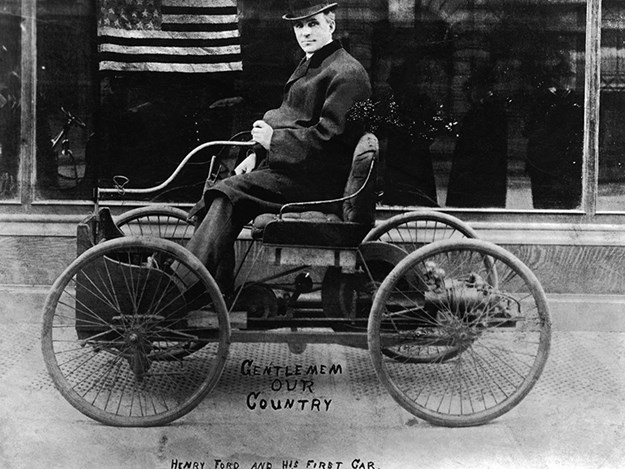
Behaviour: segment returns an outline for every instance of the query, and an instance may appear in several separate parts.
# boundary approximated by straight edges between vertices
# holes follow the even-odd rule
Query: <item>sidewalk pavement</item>
[[[292,355],[285,344],[232,344],[223,376],[216,388],[195,410],[168,426],[147,429],[106,427],[84,416],[68,404],[55,389],[43,365],[40,347],[40,324],[32,320],[0,325],[0,467],[9,469],[26,468],[127,468],[294,469],[515,468],[625,468],[625,332],[554,331],[550,357],[544,372],[534,389],[517,407],[491,423],[477,427],[455,429],[436,427],[412,416],[395,403],[376,378],[367,351],[332,345],[310,345],[302,355]],[[271,392],[269,377],[242,375],[241,364],[249,358],[259,365],[341,365],[342,374],[317,376],[314,380],[314,394],[332,402],[327,410],[249,410],[246,401],[251,391]]]

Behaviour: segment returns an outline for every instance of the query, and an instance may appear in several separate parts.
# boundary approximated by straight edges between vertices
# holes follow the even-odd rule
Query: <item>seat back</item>
[[[373,225],[375,218],[377,167],[377,160],[379,152],[379,143],[377,137],[371,133],[365,133],[360,139],[356,146],[354,151],[351,170],[345,186],[343,208],[343,221]]]
[[[263,243],[270,245],[308,246],[322,248],[353,249],[358,246],[375,222],[376,186],[376,163],[379,150],[377,137],[369,133],[362,136],[355,148],[353,155],[352,166],[345,187],[343,197],[336,199],[285,204],[278,215],[272,214],[263,214],[255,218],[252,227],[252,237],[263,239]],[[335,214],[342,209],[341,218]]]

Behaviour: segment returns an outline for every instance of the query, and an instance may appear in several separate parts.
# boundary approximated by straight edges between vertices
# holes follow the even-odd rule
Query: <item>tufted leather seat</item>
[[[283,206],[280,214],[262,214],[255,218],[252,224],[252,236],[256,239],[262,239],[264,244],[275,245],[321,247],[357,247],[374,224],[376,196],[375,189],[375,166],[379,150],[378,140],[372,133],[366,133],[361,138],[355,148],[351,169],[342,198],[330,200],[287,204]],[[337,215],[338,211],[342,216]]]

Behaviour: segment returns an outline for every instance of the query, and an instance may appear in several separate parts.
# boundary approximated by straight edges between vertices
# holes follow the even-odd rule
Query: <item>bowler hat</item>
[[[288,0],[289,8],[289,12],[281,17],[286,20],[293,21],[301,20],[325,11],[335,8],[339,3],[320,0]]]

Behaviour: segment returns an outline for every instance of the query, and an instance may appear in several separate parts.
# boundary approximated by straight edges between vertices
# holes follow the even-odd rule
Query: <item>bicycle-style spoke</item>
[[[502,249],[483,241],[468,240],[446,242],[425,247],[414,253],[384,281],[377,296],[369,332],[370,348],[376,371],[398,402],[416,415],[442,425],[470,425],[482,423],[500,415],[519,402],[529,391],[543,368],[549,346],[550,329],[544,294],[535,278],[520,261]],[[375,334],[390,334],[394,330],[399,346],[381,348]],[[419,301],[415,301],[416,293],[409,280],[415,278],[426,288]],[[418,326],[411,328],[410,323],[396,321],[411,316],[419,317]],[[491,274],[491,269],[495,269],[498,280],[494,286],[486,280]],[[426,350],[430,359],[423,359],[422,350]]]
[[[123,233],[130,236],[155,237],[169,240],[184,246],[194,231],[194,225],[187,220],[187,213],[169,206],[149,206],[132,210],[119,217],[116,224]]]
[[[475,232],[466,224],[454,217],[438,212],[428,210],[426,211],[415,211],[393,217],[381,223],[366,237],[364,241],[381,241],[398,246],[409,253],[436,241],[451,239],[475,238]]]
[[[94,247],[76,260],[57,281],[46,303],[42,346],[47,367],[60,390],[70,403],[87,415],[104,423],[125,426],[142,426],[166,423],[188,412],[215,384],[223,368],[229,331],[225,309],[219,292],[209,275],[183,248],[164,240],[120,238]],[[176,283],[171,272],[160,270],[159,265],[173,265],[171,260],[190,271],[194,283],[201,286],[194,305],[184,296],[183,286]],[[191,312],[194,318],[192,323],[186,319]]]

